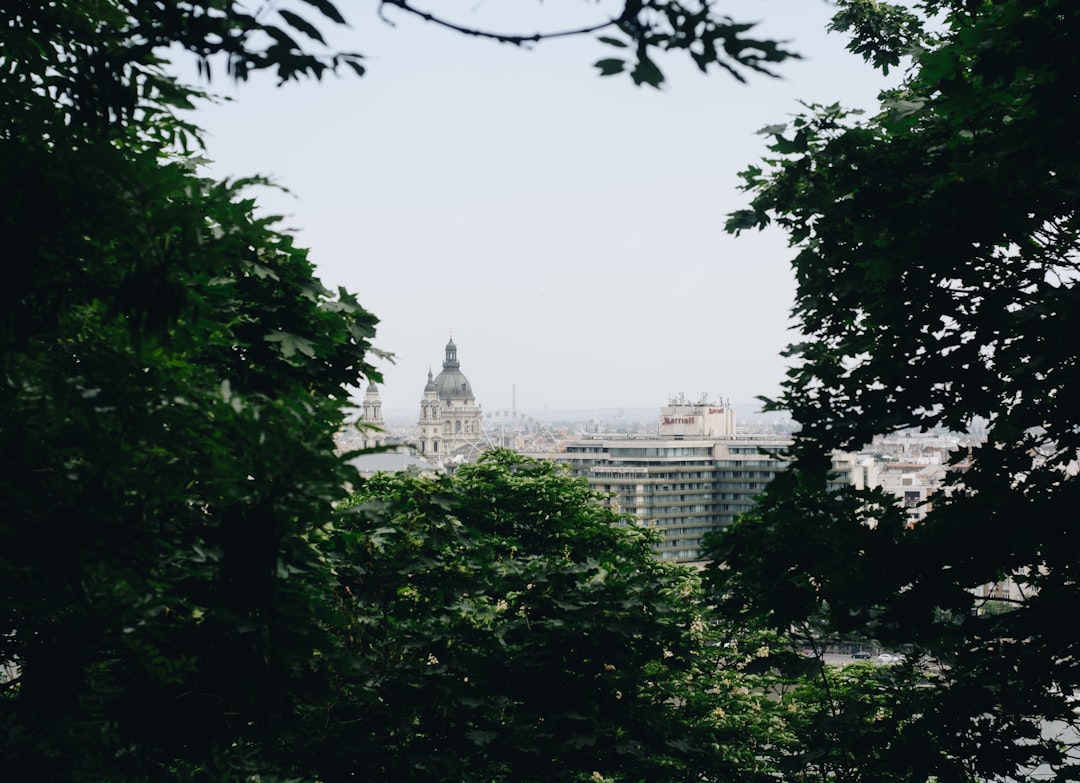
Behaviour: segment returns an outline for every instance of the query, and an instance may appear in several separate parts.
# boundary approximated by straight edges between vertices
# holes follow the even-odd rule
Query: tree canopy
[[[828,743],[840,725],[868,751],[880,737],[896,732],[911,704],[895,699],[904,673],[868,665],[822,681],[820,660],[789,650],[780,636],[757,625],[723,622],[703,599],[697,572],[657,560],[651,548],[656,536],[602,504],[583,478],[572,478],[563,467],[497,449],[450,475],[380,474],[362,482],[328,537],[345,621],[338,629],[358,676],[345,683],[300,755],[325,779],[352,777],[401,780],[552,781],[570,780],[761,781],[833,774],[841,754]],[[891,758],[882,758],[876,770],[888,771]]]
[[[673,697],[695,655],[688,629],[696,615],[690,574],[660,563],[651,552],[652,536],[619,523],[618,515],[600,504],[584,479],[573,479],[556,466],[499,449],[457,469],[452,476],[379,475],[360,483],[331,539],[347,624],[341,629],[350,655],[366,676],[366,687],[350,685],[333,711],[334,727],[310,753],[317,765],[339,766],[364,779],[424,780],[537,781],[635,775],[679,780],[686,775],[685,755],[671,745],[685,737]]]
[[[727,222],[733,232],[777,224],[790,235],[798,286],[794,312],[803,336],[787,353],[794,360],[781,396],[768,405],[789,410],[802,427],[792,452],[792,469],[770,486],[760,508],[715,542],[714,555],[728,567],[715,571],[715,586],[731,615],[760,617],[813,638],[855,636],[910,646],[924,664],[932,695],[890,744],[926,761],[918,777],[957,780],[1020,778],[1040,765],[1075,780],[1077,723],[1068,698],[1080,688],[1078,638],[1068,617],[1077,599],[1078,536],[1073,517],[1079,490],[1080,429],[1074,404],[1080,379],[1073,330],[1078,315],[1078,182],[1080,150],[1073,128],[1080,114],[1076,82],[1080,7],[1060,0],[927,1],[909,6],[842,0],[833,27],[851,34],[850,48],[879,69],[902,68],[902,85],[882,94],[879,112],[865,119],[839,106],[812,106],[790,122],[764,129],[772,155],[742,174],[753,201]],[[908,528],[887,494],[826,491],[829,452],[860,447],[875,436],[908,428],[966,431],[975,421],[986,422],[986,445],[952,457],[947,484],[931,499],[925,521]],[[975,588],[1009,578],[1020,588],[1003,612],[984,612]]]
[[[310,541],[328,520],[350,474],[333,452],[333,435],[345,418],[349,383],[379,377],[371,363],[375,319],[347,292],[330,293],[318,281],[306,252],[267,218],[257,218],[242,183],[217,183],[202,179],[185,147],[198,139],[180,115],[196,91],[177,85],[164,70],[160,50],[174,42],[203,53],[196,41],[231,40],[229,30],[209,21],[222,4],[201,4],[203,16],[165,3],[14,3],[0,7],[2,213],[8,239],[6,283],[0,292],[0,448],[4,468],[0,481],[0,658],[5,668],[0,717],[5,774],[21,780],[138,780],[165,776],[231,779],[249,769],[270,771],[260,759],[295,720],[296,704],[318,690],[319,666],[311,651],[334,646],[320,622],[334,606],[325,592],[328,569]],[[152,24],[163,19],[174,26],[163,32]]]
[[[188,113],[203,91],[173,79],[167,57],[194,55],[205,78],[219,68],[235,80],[268,69],[283,81],[364,67],[362,55],[323,48],[320,26],[345,22],[333,2],[312,0],[250,11],[234,0],[51,2],[0,2],[0,209],[8,243],[5,285],[0,286],[0,666],[0,755],[5,775],[18,780],[211,780],[313,778],[316,770],[404,771],[408,752],[421,748],[431,764],[442,763],[450,740],[500,749],[482,769],[497,773],[534,760],[536,778],[554,762],[524,740],[558,745],[584,771],[584,748],[601,742],[612,759],[633,758],[648,721],[657,721],[658,737],[672,737],[665,671],[686,660],[678,642],[683,617],[666,576],[643,560],[644,545],[575,505],[581,529],[525,539],[525,527],[561,510],[539,502],[581,502],[580,486],[530,499],[517,532],[479,529],[467,536],[433,505],[430,529],[399,513],[417,488],[402,483],[400,502],[384,495],[388,525],[403,524],[381,544],[376,529],[336,527],[334,506],[355,474],[334,451],[333,437],[346,417],[350,389],[362,379],[377,380],[374,318],[350,292],[324,289],[305,250],[271,218],[257,216],[245,182],[213,182],[198,173],[199,130]],[[790,55],[773,42],[759,42],[707,5],[636,1],[597,24],[638,83],[660,84],[655,51],[684,49],[702,69],[759,70]],[[408,596],[402,561],[370,560],[376,551],[397,557],[421,556],[413,571],[448,596],[470,584],[453,576],[487,554],[502,553],[504,565],[476,573],[460,619],[423,615]],[[482,627],[480,591],[515,604],[497,638]],[[470,707],[474,687],[452,677],[466,665],[479,684],[502,673],[509,719],[487,691]],[[330,716],[332,731],[382,755],[350,755],[313,729]],[[605,724],[591,698],[611,700],[621,687],[628,721]],[[381,602],[395,606],[403,633],[390,638],[374,620]],[[444,664],[409,658],[421,639]],[[560,644],[544,650],[526,636],[532,626]],[[480,652],[506,655],[504,669],[480,666]],[[525,676],[539,665],[561,691]],[[371,735],[345,735],[357,714]],[[438,711],[451,703],[468,714],[445,720]],[[521,45],[547,36],[490,36]],[[458,649],[449,650],[444,630],[462,635]],[[640,689],[648,674],[657,678],[654,694]],[[604,643],[620,655],[608,660],[595,645]],[[419,14],[408,2],[382,4]],[[384,659],[393,677],[380,686]],[[354,520],[378,517],[368,506]],[[576,639],[575,623],[593,635]]]
[[[326,613],[324,564],[308,544],[311,534],[327,522],[348,474],[333,453],[332,436],[344,419],[348,382],[378,376],[368,361],[375,320],[345,291],[333,296],[318,283],[306,253],[260,218],[234,185],[203,181],[183,158],[166,158],[144,134],[115,127],[96,138],[50,114],[47,132],[31,137],[23,126],[0,139],[9,280],[0,297],[2,356],[0,554],[0,659],[18,671],[4,686],[1,747],[6,773],[19,780],[143,779],[255,765],[252,749],[277,733],[312,676],[307,659],[325,641],[311,618]]]

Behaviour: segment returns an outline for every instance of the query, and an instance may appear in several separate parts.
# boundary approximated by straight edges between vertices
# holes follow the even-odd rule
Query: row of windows
[[[652,519],[642,518],[638,523],[664,530],[679,526],[688,527],[700,526],[703,521],[702,517],[692,517],[679,516],[670,518]],[[704,518],[710,520],[706,530],[718,530],[733,522],[737,513],[722,515],[716,515]]]
[[[687,492],[669,491],[646,491],[641,487],[630,487],[607,484],[600,485],[595,488],[600,491],[623,498],[654,498],[668,502],[702,500],[747,500],[765,490],[766,485],[754,482],[727,482],[716,487]],[[717,489],[745,489],[741,492],[725,491],[713,491]]]
[[[767,445],[761,446],[727,446],[726,449],[730,454],[761,454],[763,451],[772,454],[776,453],[783,450],[784,446]]]
[[[657,555],[662,561],[670,561],[689,562],[701,559],[701,553],[699,549],[680,549],[673,551],[658,550]]]
[[[675,492],[687,493],[697,495],[715,490],[718,486],[716,482],[710,481],[664,485],[641,481],[632,482],[614,481],[608,477],[602,480],[613,482],[600,484],[598,480],[602,478],[594,476],[593,486],[603,488],[607,491],[632,492],[655,494]]]
[[[718,525],[708,525],[704,526],[698,525],[699,526],[666,527],[661,528],[666,539],[679,538],[687,536],[699,536],[719,530],[722,527]]]
[[[704,463],[702,469],[696,470],[678,470],[680,471],[669,470],[665,471],[654,468],[647,473],[649,479],[654,481],[661,480],[671,481],[692,479],[700,481],[706,478],[714,471]]]
[[[713,463],[718,467],[755,468],[773,468],[774,472],[783,465],[779,460],[766,460],[717,460]]]
[[[695,456],[709,456],[712,452],[711,447],[693,446],[679,447],[646,447],[612,448],[608,452],[613,457],[629,457],[633,458]]]
[[[655,462],[643,460],[626,460],[616,463],[619,465],[646,468],[651,468],[650,475],[665,476],[685,475],[683,474],[678,474],[658,472],[653,471],[662,471],[664,466],[657,466]],[[678,463],[677,468],[699,467],[707,470],[711,469],[713,465],[713,461],[709,460],[683,460]],[[685,473],[689,476],[694,474]]]
[[[678,508],[699,508],[703,506],[705,510],[723,510],[731,508],[748,507],[754,505],[756,496],[750,492],[733,497],[725,497],[691,498],[681,501],[671,497],[640,495],[623,495],[617,496],[618,502],[649,508],[673,507]]]
[[[755,478],[770,479],[777,474],[775,471],[754,470],[741,470],[737,471],[725,470],[720,470],[715,473],[716,478],[720,479],[741,478]]]
[[[471,421],[465,421],[464,431],[467,433],[472,433],[477,430],[476,426],[479,422]],[[463,423],[460,419],[453,422],[453,431],[460,434],[463,430]],[[447,421],[444,425],[444,434],[451,434],[451,422]]]
[[[658,517],[685,514],[708,514],[717,516],[741,513],[753,507],[753,503],[748,502],[741,504],[736,503],[726,504],[703,504],[691,506],[667,506],[648,503],[638,504],[620,504],[620,508],[628,512],[632,511]]]
[[[701,542],[701,538],[692,538],[688,539],[666,540],[659,545],[658,549],[662,551],[666,549],[677,547],[686,547],[691,546],[696,547],[700,547]]]
[[[661,505],[653,503],[642,503],[635,507],[657,515],[662,515],[698,513],[704,513],[718,510],[718,506],[702,504],[688,505]]]
[[[609,487],[601,487],[601,491],[616,495],[620,500],[625,499],[635,502],[639,500],[644,503],[646,498],[652,502],[669,503],[679,503],[724,500],[740,500],[748,503],[752,501],[755,492],[698,492],[685,494],[640,492],[624,488],[614,491]]]
[[[673,499],[683,497],[691,499],[704,498],[741,497],[748,494],[757,494],[757,490],[766,487],[768,482],[762,481],[744,481],[726,480],[685,489],[662,489],[639,484],[604,484],[594,483],[593,487],[601,491],[634,495],[646,495],[656,497],[665,497]],[[742,492],[738,490],[750,490],[750,492]]]

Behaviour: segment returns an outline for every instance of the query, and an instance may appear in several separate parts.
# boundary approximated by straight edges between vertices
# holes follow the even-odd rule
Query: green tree
[[[558,466],[497,449],[448,476],[378,475],[363,482],[329,535],[345,622],[338,630],[356,670],[342,680],[329,709],[318,715],[321,728],[289,752],[325,780],[352,778],[408,780],[543,781],[570,780],[769,781],[805,757],[801,726],[812,714],[806,677],[820,677],[821,663],[784,649],[781,636],[766,629],[719,623],[703,600],[698,573],[658,561],[651,551],[654,536],[603,506],[584,480],[572,478]]]
[[[225,749],[290,708],[290,682],[308,673],[297,668],[319,642],[310,618],[323,602],[322,564],[307,544],[308,535],[326,521],[347,475],[333,453],[332,435],[341,424],[347,399],[344,386],[361,374],[378,377],[365,361],[375,321],[348,293],[333,297],[319,285],[304,252],[256,218],[230,186],[208,183],[191,174],[183,161],[165,162],[152,153],[122,155],[110,141],[74,152],[0,142],[0,168],[17,176],[2,198],[22,282],[3,311],[2,498],[0,504],[2,623],[0,658],[19,667],[3,701],[5,757],[23,760],[11,773],[22,779],[149,777],[156,766]]]
[[[19,780],[144,780],[169,775],[232,779],[248,770],[270,773],[266,750],[295,724],[295,703],[318,693],[320,674],[311,652],[335,643],[313,619],[328,616],[328,573],[310,538],[328,519],[348,474],[333,453],[332,437],[346,413],[347,384],[378,375],[368,363],[375,320],[345,291],[333,296],[318,283],[306,253],[254,211],[240,184],[214,183],[200,178],[178,145],[197,139],[176,115],[194,95],[165,75],[154,51],[173,41],[197,49],[194,34],[233,40],[219,24],[191,33],[199,16],[184,20],[170,4],[5,3],[0,11],[2,35],[0,166],[8,280],[0,293],[0,553],[0,658],[7,674],[0,703],[0,748],[6,775]],[[174,28],[156,33],[147,20],[173,13]]]
[[[795,311],[805,339],[788,349],[794,363],[780,397],[768,405],[789,410],[802,425],[789,472],[770,486],[759,509],[714,542],[713,555],[728,567],[714,572],[715,586],[731,615],[763,617],[774,626],[825,639],[852,634],[892,644],[907,643],[939,673],[911,724],[887,742],[896,759],[906,750],[922,763],[907,779],[976,780],[1023,776],[1042,764],[1076,780],[1076,717],[1065,697],[1080,689],[1080,648],[1069,615],[1078,598],[1080,543],[1073,517],[1079,495],[1080,430],[1074,405],[1080,381],[1073,329],[1078,316],[1078,208],[1080,150],[1074,130],[1080,111],[1074,76],[1080,66],[1080,7],[1061,0],[928,1],[906,8],[866,0],[842,0],[833,27],[851,33],[851,48],[879,68],[905,67],[902,85],[881,95],[880,112],[864,120],[838,106],[813,106],[788,124],[765,129],[773,155],[743,173],[753,202],[727,223],[732,232],[776,223],[790,234],[798,286]],[[857,449],[877,434],[911,428],[965,431],[976,419],[987,422],[987,443],[971,453],[955,453],[946,487],[936,495],[925,521],[908,528],[886,494],[826,491],[829,456],[834,449]],[[1010,612],[980,613],[974,588],[1009,576],[1023,586]]]
[[[446,476],[378,475],[362,483],[331,535],[347,625],[340,632],[363,677],[344,684],[329,723],[332,727],[306,753],[327,780],[350,773],[362,779],[516,781],[615,779],[702,780],[705,771],[719,766],[708,752],[690,742],[681,696],[707,648],[703,649],[696,586],[689,571],[659,562],[651,552],[652,537],[603,506],[584,480],[572,478],[554,465],[498,449]]]
[[[931,691],[924,687],[928,681],[912,666],[880,666],[870,662],[855,662],[840,666],[822,666],[815,676],[788,680],[779,698],[786,708],[786,729],[791,734],[790,753],[780,761],[785,778],[804,781],[857,780],[896,782],[933,778],[938,752],[937,737],[924,735],[919,719],[924,710],[932,707]],[[914,728],[916,737],[908,736]]]

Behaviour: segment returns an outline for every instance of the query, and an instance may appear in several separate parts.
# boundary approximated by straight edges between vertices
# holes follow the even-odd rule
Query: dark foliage
[[[714,575],[730,613],[764,617],[780,628],[802,627],[809,636],[851,634],[909,646],[930,666],[932,688],[911,726],[871,755],[905,752],[921,758],[918,779],[963,780],[1022,777],[1042,763],[1075,780],[1079,769],[1062,742],[1076,742],[1076,716],[1065,698],[1080,689],[1080,651],[1068,608],[1079,599],[1080,538],[1074,517],[1078,494],[1080,364],[1073,334],[1080,302],[1077,216],[1080,168],[1078,71],[1080,8],[1069,1],[926,2],[913,10],[878,3],[842,2],[837,28],[853,32],[851,48],[881,68],[909,64],[903,86],[882,96],[880,114],[860,122],[839,107],[816,107],[787,126],[768,128],[773,157],[743,174],[754,201],[728,223],[733,232],[775,222],[790,233],[798,288],[795,310],[805,339],[788,350],[795,362],[775,407],[789,409],[802,425],[790,473],[770,487],[761,508],[714,543],[714,554],[730,567]],[[934,497],[925,521],[907,529],[884,494],[826,492],[829,452],[860,447],[875,435],[907,428],[965,430],[975,421],[985,422],[988,442],[971,453],[954,453],[946,486]],[[1021,587],[1006,612],[985,613],[973,590],[1008,577]],[[867,757],[851,752],[847,774],[870,773]]]

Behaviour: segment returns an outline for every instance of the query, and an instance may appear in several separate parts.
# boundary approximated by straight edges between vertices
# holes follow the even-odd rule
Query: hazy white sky
[[[516,407],[527,412],[598,407],[657,407],[679,392],[745,402],[777,392],[786,367],[778,352],[796,337],[789,329],[793,289],[786,238],[778,232],[732,238],[722,232],[725,214],[746,204],[735,174],[764,153],[764,138],[754,132],[799,111],[798,99],[870,108],[882,83],[871,69],[844,51],[845,38],[825,32],[831,5],[823,0],[742,0],[722,8],[738,20],[761,21],[760,35],[784,39],[806,59],[781,65],[783,79],[753,76],[745,86],[719,71],[705,77],[675,54],[659,61],[669,80],[664,89],[635,88],[626,76],[600,78],[590,64],[613,51],[592,38],[545,43],[530,51],[457,36],[387,9],[395,27],[379,19],[376,2],[339,0],[352,28],[334,33],[333,44],[368,56],[368,74],[276,88],[271,78],[258,78],[233,90],[219,78],[210,89],[235,96],[232,102],[200,109],[195,120],[208,132],[209,174],[221,177],[268,174],[292,194],[260,193],[258,199],[296,231],[329,288],[347,287],[381,320],[376,344],[398,358],[383,367],[382,401],[387,412],[417,410],[429,368],[438,373],[451,331],[463,369],[486,411]],[[601,17],[605,5],[580,0],[430,3],[463,23],[523,33],[574,25]]]

